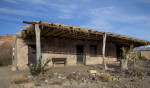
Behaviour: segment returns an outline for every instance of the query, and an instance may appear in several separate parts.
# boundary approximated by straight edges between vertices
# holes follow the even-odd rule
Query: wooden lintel
[[[32,22],[28,21],[23,21],[23,23],[32,24],[40,24],[41,22],[42,21],[37,22],[33,22],[32,20]]]

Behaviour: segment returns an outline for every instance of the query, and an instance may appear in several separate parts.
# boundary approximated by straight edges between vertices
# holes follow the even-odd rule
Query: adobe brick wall
[[[49,58],[51,59],[54,58],[67,58],[68,64],[67,62],[67,66],[73,66],[78,64],[76,64],[77,62],[76,49],[76,45],[84,45],[84,53],[86,57],[85,62],[86,65],[97,64],[102,64],[102,42],[87,41],[75,40],[70,40],[60,39],[54,38],[56,39],[41,39],[41,41],[42,57],[43,61],[44,61]],[[20,69],[25,69],[27,68],[26,64],[28,64],[28,45],[35,45],[35,40],[33,39],[29,39],[23,40],[19,38],[18,38],[16,43],[15,52],[15,59],[13,63],[13,66],[17,66],[19,70]],[[116,51],[116,47],[115,45],[110,43],[106,43],[106,61],[108,62],[115,61],[117,60]],[[97,57],[91,57],[90,54],[90,45],[97,45]],[[49,64],[49,66],[53,66],[51,61]]]

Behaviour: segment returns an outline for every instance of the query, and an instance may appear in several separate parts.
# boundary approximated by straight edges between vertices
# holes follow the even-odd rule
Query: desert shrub
[[[125,47],[123,47],[121,48],[122,52],[121,51],[122,57],[123,59],[127,59],[126,53],[127,51]]]
[[[4,57],[0,57],[0,66],[4,66],[9,65],[12,63],[11,60],[12,62],[11,57],[6,56]]]
[[[1,45],[0,46],[0,66],[11,65],[12,63],[12,51],[11,42],[6,42]]]
[[[148,59],[144,56],[139,56],[138,58],[141,60],[146,60]]]
[[[131,47],[128,49],[124,47],[121,48],[122,52],[121,52],[123,60],[124,59],[126,59],[130,61],[135,62],[137,60],[136,55],[136,50],[135,52],[133,44],[129,46]]]
[[[101,81],[104,82],[108,82],[112,80],[112,77],[108,74],[105,73],[101,75]]]
[[[13,75],[12,77],[12,81],[15,83],[21,83],[25,81],[26,80],[26,76],[21,74],[17,74],[19,75]]]
[[[43,74],[48,70],[45,70],[45,68],[51,60],[52,59],[47,59],[45,63],[42,65],[41,60],[40,58],[39,60],[39,64],[35,64],[31,65],[28,64],[29,69],[30,67],[30,72],[32,76],[37,76],[41,73]]]
[[[145,76],[144,70],[146,70],[144,68],[137,65],[133,65],[133,68],[129,70],[128,69],[128,74],[131,76]]]
[[[5,65],[3,60],[1,58],[0,60],[0,66],[4,66]]]

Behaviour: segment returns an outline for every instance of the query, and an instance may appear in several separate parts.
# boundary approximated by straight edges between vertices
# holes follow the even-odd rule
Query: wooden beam
[[[46,33],[45,36],[51,36],[60,30],[57,30],[59,29],[54,28],[52,29],[51,30],[51,31]]]
[[[23,23],[32,24],[38,24],[42,21],[37,22],[33,22],[27,21],[23,21]]]
[[[104,69],[107,70],[107,68],[105,60],[105,53],[106,41],[106,31],[103,36],[103,44],[102,51],[102,55],[103,61]]]
[[[36,38],[36,54],[37,64],[39,64],[39,59],[41,59],[41,48],[40,35],[40,31],[39,24],[35,24],[35,28]],[[41,61],[42,63],[42,60]]]

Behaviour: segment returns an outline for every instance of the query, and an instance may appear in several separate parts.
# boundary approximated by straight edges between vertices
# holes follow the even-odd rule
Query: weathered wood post
[[[104,69],[107,70],[107,68],[105,60],[105,52],[106,40],[106,32],[104,32],[103,39],[103,44],[102,51],[102,55],[103,61]]]
[[[39,24],[35,24],[35,28],[36,38],[36,54],[37,64],[39,64],[39,59],[41,59],[41,49],[40,36],[40,31]],[[41,60],[41,62],[42,62],[42,61]]]

